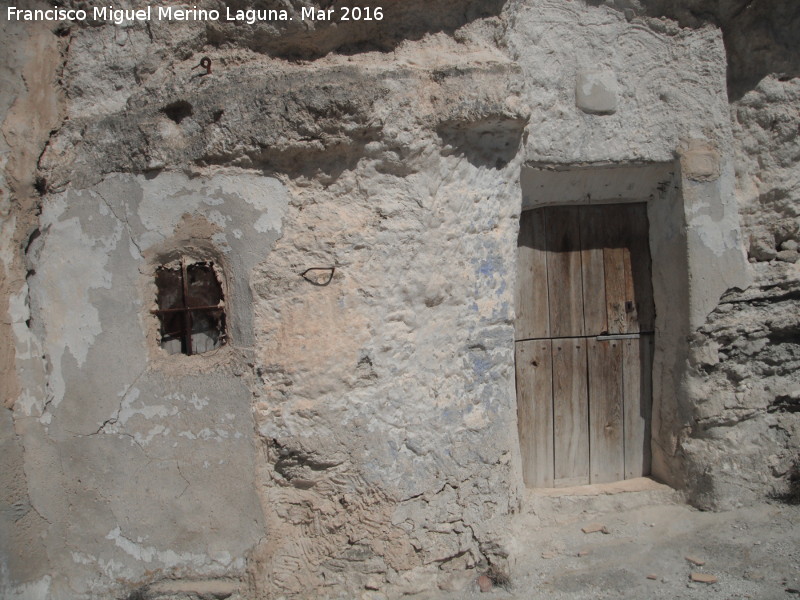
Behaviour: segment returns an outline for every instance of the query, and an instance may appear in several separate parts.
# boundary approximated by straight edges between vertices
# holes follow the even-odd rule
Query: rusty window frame
[[[187,261],[186,257],[181,257],[179,270],[164,264],[156,268],[156,280],[158,308],[151,310],[151,313],[159,317],[160,332],[162,349],[166,338],[180,340],[181,344],[180,353],[190,356],[210,351],[209,349],[199,352],[195,352],[192,336],[198,333],[205,333],[216,329],[218,336],[214,351],[227,343],[224,291],[219,277],[212,261]],[[212,292],[219,296],[216,304],[193,305],[192,298],[197,295],[190,292],[190,283],[189,268],[200,266],[216,287]],[[159,285],[159,271],[169,272],[176,270],[180,280],[180,297],[175,306],[176,298],[171,302],[166,290]],[[216,312],[216,324],[214,328],[195,330],[196,319],[195,313]],[[182,313],[181,325],[176,331],[165,331],[168,316]],[[163,303],[173,304],[164,308]]]

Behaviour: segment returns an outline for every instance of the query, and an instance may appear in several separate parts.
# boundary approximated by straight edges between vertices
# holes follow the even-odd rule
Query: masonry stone
[[[618,97],[618,86],[616,77],[613,71],[603,70],[587,70],[578,72],[576,86],[576,104],[582,111],[592,114],[611,114],[617,111]]]

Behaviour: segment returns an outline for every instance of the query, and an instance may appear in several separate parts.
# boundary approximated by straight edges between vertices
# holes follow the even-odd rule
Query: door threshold
[[[529,488],[528,492],[536,496],[545,497],[576,496],[591,496],[610,495],[634,492],[663,491],[675,491],[665,484],[660,483],[649,477],[640,477],[611,483],[581,485],[579,486],[552,488]]]

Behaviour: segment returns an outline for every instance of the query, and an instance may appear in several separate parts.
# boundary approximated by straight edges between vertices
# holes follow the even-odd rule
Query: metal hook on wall
[[[202,76],[211,74],[211,59],[208,57],[203,57],[200,61],[200,63],[194,67],[192,67],[192,70],[199,68],[205,68],[207,73],[201,73],[198,75]]]
[[[330,284],[334,275],[335,267],[313,267],[305,270],[304,272],[300,273],[300,276],[310,283],[317,286],[326,286]],[[314,272],[327,272],[327,279],[324,275],[320,278],[313,278],[308,274]]]

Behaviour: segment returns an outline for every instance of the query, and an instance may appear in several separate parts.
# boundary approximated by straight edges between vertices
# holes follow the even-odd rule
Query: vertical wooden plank
[[[516,296],[516,339],[544,338],[550,336],[549,319],[549,310],[547,282],[547,263],[545,245],[545,210],[524,211],[520,218],[520,230],[518,244],[518,274]]]
[[[597,335],[608,331],[604,268],[604,246],[603,242],[606,232],[602,212],[606,207],[582,207],[579,214],[580,228],[580,237],[582,257],[582,279],[585,335]]]
[[[632,310],[628,310],[628,332],[653,331],[655,314],[652,289],[651,260],[649,245],[649,230],[646,203],[628,205],[629,216],[628,220],[630,224],[628,239],[631,261],[630,269],[625,276],[633,281],[627,281],[628,298],[632,305]]]
[[[624,239],[625,220],[627,216],[624,208],[617,206],[608,206],[603,209],[602,220],[605,232],[603,255],[608,327],[608,333],[613,334],[625,333],[627,329],[625,266],[626,258],[626,251]]]
[[[631,232],[627,226],[622,237],[622,262],[625,282],[624,289],[624,299],[623,306],[625,322],[622,331],[626,333],[634,333],[639,332],[638,313],[635,300],[634,283],[632,268],[633,259],[631,253]],[[626,214],[631,214],[627,210]]]
[[[650,441],[651,435],[650,428],[652,400],[652,357],[653,335],[642,335],[640,339],[624,340],[623,355],[625,458],[625,478],[629,479],[650,474],[651,454]]]
[[[552,341],[553,367],[554,454],[554,487],[589,484],[589,454],[586,346],[587,339],[570,338]]]
[[[560,207],[546,209],[547,228],[546,234],[548,287],[550,303],[550,331],[552,337],[571,337],[584,335],[582,282],[581,277],[581,264],[578,213],[577,207]]]
[[[604,341],[588,338],[589,408],[590,478],[592,483],[614,482],[624,479],[624,443],[622,355],[622,345],[620,340]]]
[[[527,487],[553,487],[553,471],[554,467],[553,454],[552,367],[551,342],[547,340],[516,342],[517,401],[518,405],[518,428],[524,480]]]
[[[635,285],[635,275],[633,271],[633,266],[637,259],[633,255],[633,241],[639,234],[638,230],[641,226],[638,217],[637,204],[620,205],[624,210],[623,226],[620,241],[623,254],[623,265],[625,281],[624,305],[625,315],[625,326],[623,331],[627,333],[636,333],[640,331],[639,326],[638,306],[636,302]]]
[[[652,454],[651,442],[652,436],[652,427],[653,381],[653,368],[655,345],[655,334],[641,335],[640,344],[643,349],[640,353],[641,369],[641,377],[642,403],[645,423],[643,453],[643,463],[642,476],[651,474]]]

